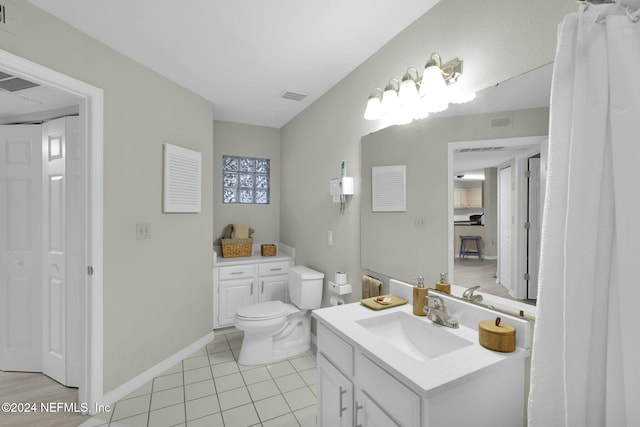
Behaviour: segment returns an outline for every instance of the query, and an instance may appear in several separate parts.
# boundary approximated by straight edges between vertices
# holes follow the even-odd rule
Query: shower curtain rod
[[[624,7],[630,7],[632,6],[624,3],[627,3],[623,0],[577,0],[578,3],[587,3],[596,5],[599,4],[617,4]]]

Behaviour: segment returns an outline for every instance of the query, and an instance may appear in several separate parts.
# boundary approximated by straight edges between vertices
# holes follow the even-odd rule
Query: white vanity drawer
[[[259,263],[259,276],[265,276],[274,275],[287,274],[289,269],[290,263],[289,261],[279,261],[281,262]]]
[[[325,356],[329,360],[345,374],[349,376],[353,375],[353,347],[334,333],[332,332],[320,323],[318,323],[317,334],[317,345],[320,350]]]
[[[357,367],[357,381],[362,389],[388,414],[397,422],[403,426],[420,426],[421,413],[420,411],[421,399],[416,393],[407,387],[390,374],[368,358],[362,354],[358,352],[356,361]]]
[[[218,279],[221,280],[236,279],[252,277],[254,276],[254,264],[247,265],[241,265],[221,267],[218,270]]]

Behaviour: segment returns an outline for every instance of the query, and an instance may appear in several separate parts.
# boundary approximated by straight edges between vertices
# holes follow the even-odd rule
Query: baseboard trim
[[[214,340],[214,332],[212,331],[198,340],[174,354],[120,386],[104,394],[103,399],[103,404],[111,405],[120,400],[129,394],[169,369],[190,355],[201,349]]]

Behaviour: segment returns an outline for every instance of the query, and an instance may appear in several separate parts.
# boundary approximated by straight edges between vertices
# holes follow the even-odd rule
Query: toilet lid
[[[280,301],[269,301],[261,303],[244,306],[238,309],[236,316],[249,319],[271,319],[287,315],[289,312],[289,306]]]

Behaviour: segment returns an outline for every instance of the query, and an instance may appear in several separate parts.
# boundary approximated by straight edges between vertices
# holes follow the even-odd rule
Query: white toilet
[[[238,362],[243,365],[265,364],[299,355],[308,350],[310,346],[310,310],[321,307],[323,282],[324,274],[304,266],[296,266],[289,269],[289,296],[292,304],[288,304],[281,301],[272,301],[249,305],[240,308],[235,315],[234,322],[235,326],[245,332]]]

